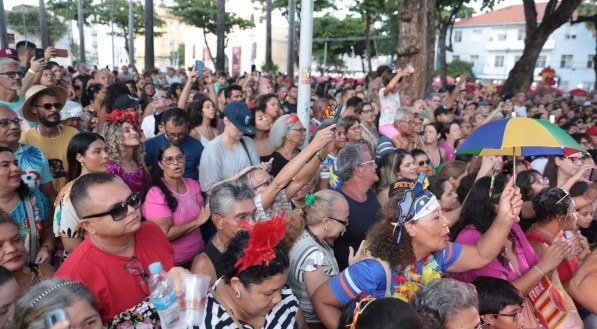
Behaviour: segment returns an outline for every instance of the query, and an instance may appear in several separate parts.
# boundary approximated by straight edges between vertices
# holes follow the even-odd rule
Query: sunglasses
[[[340,220],[333,217],[329,217],[329,215],[327,218],[331,219],[343,225],[343,226],[347,226],[349,224],[348,221],[349,220]]]
[[[271,176],[270,178],[261,183],[256,186],[253,187],[254,190],[257,189],[262,186],[267,185],[269,186],[273,181],[273,179]]]
[[[144,269],[142,264],[138,258],[133,256],[125,263],[124,268],[128,273],[134,276],[141,276],[140,285],[141,289],[145,295],[149,295],[149,277],[146,273]]]
[[[56,108],[57,110],[61,110],[63,106],[63,104],[59,103],[44,103],[46,104],[34,105],[34,106],[39,108],[40,107],[45,109],[46,110],[51,110],[52,108]]]
[[[81,219],[86,219],[105,216],[110,215],[114,221],[119,221],[123,219],[127,216],[128,212],[128,207],[130,206],[136,210],[141,206],[141,200],[139,192],[134,192],[123,202],[114,206],[114,207],[109,210],[104,212],[86,216]]]
[[[426,165],[430,165],[430,163],[431,163],[429,159],[424,161],[420,161],[418,162],[418,166],[420,166],[420,167],[426,164]]]
[[[20,126],[20,124],[23,120],[19,118],[13,120],[7,119],[1,119],[0,122],[0,127],[10,127],[10,125],[11,123],[15,125],[16,126]]]
[[[1,73],[0,74],[0,75],[4,75],[8,76],[8,77],[13,79],[17,77],[22,77],[25,75],[22,72],[18,71],[9,71]]]

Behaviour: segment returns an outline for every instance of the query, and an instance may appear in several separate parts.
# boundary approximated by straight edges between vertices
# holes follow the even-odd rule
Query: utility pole
[[[39,19],[41,38],[41,46],[44,50],[45,49],[49,46],[50,40],[49,42],[49,37],[47,19],[47,15],[45,7],[45,3],[44,0],[39,0]]]
[[[217,0],[217,15],[216,19],[217,41],[217,53],[216,71],[225,71],[225,23],[225,4],[226,0]]]
[[[301,0],[301,15],[300,38],[299,61],[298,86],[297,112],[303,127],[307,127],[304,145],[306,147],[308,145],[310,138],[309,134],[310,108],[311,80],[312,47],[313,27],[313,0]]]
[[[110,0],[110,19],[111,35],[111,39],[112,59],[112,67],[114,70],[115,64],[115,56],[114,37],[114,0]]]
[[[287,67],[287,74],[291,80],[294,85],[294,31],[295,15],[295,11],[296,5],[295,0],[289,0],[288,5],[288,13],[289,17],[288,18],[289,22],[288,37],[288,43],[287,54],[288,58]]]
[[[0,47],[3,48],[8,48],[7,28],[6,25],[6,17],[5,13],[3,0],[0,0]]]
[[[266,71],[271,72],[273,67],[272,58],[272,38],[271,34],[272,26],[272,0],[266,0],[266,52],[265,65]]]
[[[77,16],[79,36],[79,63],[81,64],[85,63],[86,59],[85,58],[85,52],[84,29],[84,21],[83,4],[83,0],[77,0]]]
[[[145,9],[144,7],[145,15],[145,71],[149,72],[153,71],[155,65],[154,50],[154,28],[153,5],[153,0],[145,0]]]
[[[134,23],[133,8],[133,4],[132,0],[129,0],[128,17],[128,38],[129,46],[128,44],[129,52],[129,65],[132,70],[135,68],[134,44]]]

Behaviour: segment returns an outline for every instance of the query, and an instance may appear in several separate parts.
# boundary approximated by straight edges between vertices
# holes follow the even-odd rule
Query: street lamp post
[[[312,45],[313,31],[313,0],[301,0],[301,15],[300,38],[298,86],[297,112],[303,126],[307,128],[304,145],[305,147],[309,144],[309,139],[310,105],[311,80]]]

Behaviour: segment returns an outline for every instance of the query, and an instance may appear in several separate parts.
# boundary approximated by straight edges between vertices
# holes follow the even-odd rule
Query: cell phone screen
[[[35,48],[35,59],[37,60],[43,58],[44,58],[44,50],[41,48]]]
[[[204,63],[204,62],[200,60],[196,60],[195,63],[195,69],[198,74],[201,75],[203,74],[205,68]]]

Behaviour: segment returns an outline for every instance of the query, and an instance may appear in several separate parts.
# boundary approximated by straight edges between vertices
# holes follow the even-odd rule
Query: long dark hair
[[[178,205],[178,201],[173,195],[171,191],[166,184],[163,179],[163,170],[158,166],[154,172],[152,181],[154,182],[154,186],[157,186],[164,195],[166,203],[171,211],[174,212]],[[163,156],[165,151],[170,148],[175,147],[181,149],[175,145],[168,142],[158,150],[157,157],[160,162],[163,160]]]
[[[21,199],[27,196],[29,191],[28,185],[27,185],[21,178],[19,187],[15,190],[17,194]],[[1,146],[0,147],[0,153],[6,152],[10,152],[14,157],[14,152],[9,148]]]
[[[534,180],[534,175],[542,176],[538,171],[533,169],[529,169],[521,172],[517,174],[516,181],[516,185],[520,188],[522,200],[525,201],[529,201],[533,198],[534,194],[532,188],[532,184]]]
[[[497,215],[496,209],[502,192],[507,182],[506,176],[499,174],[493,178],[489,176],[482,177],[474,183],[463,205],[459,221],[457,222],[452,231],[452,239],[455,239],[458,235],[467,225],[471,225],[483,235],[490,228]],[[508,262],[502,251],[496,258],[505,266]],[[513,242],[517,242],[516,236],[510,231],[508,238]]]
[[[188,126],[189,130],[194,128],[202,124],[204,118],[203,116],[202,109],[204,105],[208,101],[215,105],[211,99],[207,98],[202,98],[198,101],[194,101],[187,105],[188,121]],[[210,126],[215,129],[217,125],[217,112],[216,115],[210,122]]]
[[[107,88],[105,101],[106,113],[111,113],[113,109],[113,104],[117,98],[123,95],[131,95],[129,88],[123,83],[119,82],[117,83],[110,84]]]
[[[81,132],[72,137],[68,145],[67,150],[68,172],[67,178],[69,182],[80,176],[82,168],[82,166],[76,158],[78,154],[84,155],[88,149],[91,144],[97,140],[105,141],[103,137],[97,133],[87,132]]]

